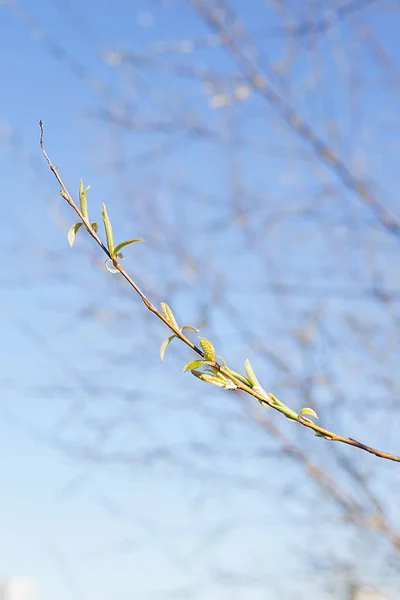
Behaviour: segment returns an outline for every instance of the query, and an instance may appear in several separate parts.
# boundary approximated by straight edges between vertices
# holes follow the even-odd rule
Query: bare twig
[[[295,131],[297,135],[311,147],[313,151],[329,169],[333,171],[346,188],[354,194],[368,207],[382,227],[400,242],[400,221],[386,209],[377,197],[371,191],[365,181],[354,175],[341,158],[328,143],[324,141],[290,104],[275,90],[266,76],[255,60],[248,58],[225,21],[224,16],[228,15],[233,18],[234,13],[229,4],[221,0],[215,3],[214,7],[203,0],[192,0],[192,5],[207,25],[223,39],[224,46],[238,67],[242,75],[248,82],[254,91],[279,113],[284,122]],[[348,5],[355,4],[359,4],[355,2]]]
[[[349,437],[344,437],[317,425],[310,420],[300,415],[278,400],[270,393],[264,394],[244,383],[231,370],[215,361],[208,361],[209,365],[228,379],[239,389],[254,397],[262,404],[270,407],[280,412],[290,419],[296,421],[305,427],[313,430],[318,435],[330,441],[335,441],[359,448],[376,456],[400,463],[400,456],[381,451]],[[77,214],[90,235],[97,243],[116,269],[124,278],[140,297],[148,310],[157,316],[175,335],[179,339],[204,359],[205,353],[186,337],[179,328],[173,324],[158,310],[141,289],[124,269],[116,257],[112,256],[97,234],[94,228],[81,211],[69,193],[58,172],[45,150],[43,139],[44,134],[42,121],[40,121],[40,147],[50,169],[60,185],[62,196]]]

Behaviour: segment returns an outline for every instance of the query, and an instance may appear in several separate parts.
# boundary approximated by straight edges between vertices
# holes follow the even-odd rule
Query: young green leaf
[[[192,375],[196,376],[198,378],[203,375],[203,372],[196,369],[192,369],[191,371]]]
[[[216,368],[211,365],[207,367],[207,371],[205,372],[209,372],[219,379],[224,382],[224,388],[226,389],[230,389],[232,390],[237,389],[237,385],[228,378],[223,374]]]
[[[191,370],[191,372],[193,375],[205,382],[209,383],[218,387],[225,388],[226,386],[226,382],[215,376],[207,373],[204,373],[195,369]]]
[[[304,408],[300,410],[300,415],[309,415],[313,417],[318,419],[318,417],[315,411],[311,408]]]
[[[98,224],[96,222],[92,222],[91,225],[92,228],[95,232],[96,234],[98,231]]]
[[[200,330],[195,328],[195,327],[188,325],[184,325],[180,330],[182,333],[185,330],[189,330],[196,333],[200,331]]]
[[[298,414],[293,411],[292,410],[293,414],[287,414],[285,413],[286,418],[291,421],[296,422],[298,421]]]
[[[298,421],[299,415],[293,410],[287,406],[283,403],[279,401],[275,401],[277,400],[272,394],[268,393],[267,394],[270,398],[267,399],[274,401],[275,400],[274,404],[280,407],[280,412],[287,418],[292,421]],[[264,406],[271,406],[267,402],[260,399],[259,400],[260,404]]]
[[[205,360],[214,362],[215,358],[215,350],[213,345],[211,341],[206,339],[207,338],[200,338],[200,344],[203,351]]]
[[[72,247],[74,243],[77,231],[82,227],[83,223],[80,222],[73,225],[72,225],[68,232],[68,241],[70,246]]]
[[[160,350],[160,356],[162,363],[164,359],[164,354],[167,347],[172,340],[176,337],[178,337],[174,334],[165,339],[161,345]]]
[[[115,257],[113,233],[111,223],[106,210],[106,205],[103,203],[101,211],[105,232],[106,233],[107,247],[110,254],[111,258]]]
[[[211,373],[222,380],[226,382],[227,380],[225,376],[216,368],[211,365],[207,367],[207,371]]]
[[[116,246],[114,250],[116,256],[119,253],[122,248],[130,244],[138,242],[144,242],[144,239],[140,238],[134,238],[132,239],[127,240],[123,242],[122,242]]]
[[[187,372],[189,370],[195,369],[208,363],[206,360],[202,359],[198,360],[195,360],[190,362],[184,367],[183,372]]]
[[[161,302],[160,305],[165,318],[171,325],[177,329],[179,329],[179,327],[172,310],[167,303]]]
[[[246,374],[251,385],[251,387],[257,386],[261,388],[261,386],[248,359],[246,359],[245,364],[245,368]]]
[[[274,403],[275,404],[282,407],[286,407],[286,405],[270,392],[267,393],[269,397]]]
[[[274,402],[274,397],[264,390],[261,386],[257,385],[255,385],[254,387],[253,385],[253,390],[267,400],[271,402]]]
[[[241,374],[231,369],[225,365],[223,364],[222,366],[232,375],[237,379],[247,386],[252,387],[250,381],[245,377]]]
[[[88,211],[87,200],[86,196],[87,192],[90,188],[90,185],[86,188],[84,188],[82,179],[80,179],[79,194],[80,208],[83,215],[87,220],[89,220]]]

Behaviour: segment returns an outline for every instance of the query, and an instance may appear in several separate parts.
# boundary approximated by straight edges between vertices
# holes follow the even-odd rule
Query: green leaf
[[[249,360],[247,359],[246,358],[245,364],[245,368],[246,374],[251,385],[251,387],[257,386],[261,388],[261,386],[256,376]]]
[[[204,356],[207,361],[211,361],[214,362],[215,358],[215,350],[213,345],[211,341],[205,338],[200,338],[200,344],[202,349],[204,353]]]
[[[87,198],[86,197],[87,192],[90,188],[90,185],[86,188],[84,188],[82,179],[80,179],[79,194],[79,198],[81,211],[83,215],[87,220],[89,219],[88,214]]]
[[[266,392],[268,396],[273,402],[276,405],[283,407],[288,408],[286,405],[270,392]],[[289,410],[291,410],[290,408]],[[293,410],[292,412],[294,412]],[[296,414],[297,416],[297,413]]]
[[[103,202],[101,213],[105,230],[108,250],[112,258],[116,257],[115,256],[114,247],[114,241],[112,228],[111,223],[106,210],[106,206]]]
[[[226,389],[230,389],[232,390],[237,389],[237,385],[228,378],[216,368],[212,366],[208,367],[208,368],[214,375],[216,377],[222,381],[224,382],[224,388]]]
[[[282,411],[283,413],[289,420],[298,422],[298,419],[299,415],[293,410],[288,407],[282,403],[281,403],[283,408],[286,410]]]
[[[98,231],[98,224],[96,222],[92,222],[91,225],[92,228],[95,232],[96,234]]]
[[[167,347],[172,340],[176,337],[178,337],[174,334],[165,339],[161,345],[160,350],[160,356],[162,363],[164,359],[164,354]]]
[[[187,372],[189,370],[195,369],[202,366],[209,363],[208,362],[208,361],[207,361],[203,359],[199,360],[195,360],[190,362],[184,367],[183,372]]]
[[[195,327],[188,325],[184,325],[180,330],[182,333],[185,330],[189,330],[196,333],[200,331],[200,330],[195,328]]]
[[[300,410],[300,415],[309,415],[313,417],[318,419],[318,417],[315,411],[311,408],[304,408]]]
[[[252,387],[250,381],[241,374],[235,371],[224,365],[223,364],[223,368],[224,368],[232,375],[247,386]]]
[[[171,309],[167,303],[161,302],[160,305],[163,313],[165,317],[169,324],[171,324],[174,328],[179,330],[179,327],[174,315]]]
[[[114,251],[116,255],[117,254],[118,254],[122,248],[130,244],[138,242],[144,242],[144,239],[140,238],[134,238],[132,239],[127,240],[123,242],[122,242],[116,246]]]
[[[192,369],[191,372],[194,376],[199,377],[201,375],[203,375],[203,372],[199,370],[195,369]]]
[[[254,387],[253,385],[253,390],[270,402],[274,402],[275,401],[275,397],[271,395],[259,385],[255,385]]]
[[[206,382],[221,388],[225,388],[227,383],[226,380],[224,381],[217,377],[213,375],[206,373],[201,372],[195,369],[191,371],[193,375],[202,380]]]
[[[68,241],[70,246],[72,247],[74,243],[76,235],[79,229],[82,227],[83,223],[80,222],[73,225],[72,225],[68,232]]]
[[[207,370],[214,375],[222,380],[226,382],[227,380],[225,376],[216,368],[212,366],[208,366]]]

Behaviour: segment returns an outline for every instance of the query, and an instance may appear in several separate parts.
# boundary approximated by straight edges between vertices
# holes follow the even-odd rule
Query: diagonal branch
[[[97,243],[116,269],[140,297],[147,309],[157,316],[174,334],[180,340],[194,351],[203,359],[207,359],[208,365],[234,384],[234,387],[254,397],[263,405],[274,409],[283,414],[288,418],[312,430],[319,436],[331,441],[335,441],[359,448],[376,456],[400,463],[400,456],[381,451],[349,437],[344,437],[317,425],[310,420],[297,413],[276,398],[273,394],[256,387],[251,387],[243,382],[244,378],[238,373],[230,369],[224,364],[219,364],[215,359],[209,360],[204,351],[198,347],[182,333],[182,330],[162,313],[156,307],[121,265],[116,256],[111,254],[100,238],[90,222],[81,211],[69,193],[58,172],[45,150],[43,138],[44,134],[42,121],[40,121],[40,147],[50,169],[61,187],[61,195],[76,213],[90,235]],[[206,340],[208,344],[212,344]]]

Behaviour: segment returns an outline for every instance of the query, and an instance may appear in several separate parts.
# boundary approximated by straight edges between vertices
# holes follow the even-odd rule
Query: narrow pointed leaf
[[[87,192],[90,188],[90,186],[89,185],[86,189],[84,188],[82,179],[80,179],[79,194],[80,208],[83,215],[86,219],[89,219],[88,214],[87,198],[86,196]]]
[[[265,390],[263,390],[267,395],[269,398],[275,405],[280,406],[286,408],[288,408],[286,404],[285,404],[281,401],[275,396],[270,392],[265,392]],[[257,388],[252,388],[255,389]],[[287,409],[290,410],[292,409]],[[297,416],[297,413],[296,414]]]
[[[110,220],[107,213],[105,204],[103,203],[101,211],[106,237],[108,251],[113,259],[115,254],[114,251],[114,241],[112,228]]]
[[[124,247],[130,244],[138,242],[144,242],[145,240],[141,238],[135,238],[124,241],[116,246],[114,251],[116,255],[123,247]]]
[[[199,370],[195,369],[191,369],[191,372],[194,376],[199,377],[201,375],[203,375],[203,372]]]
[[[163,363],[164,358],[164,354],[166,349],[169,344],[176,336],[174,333],[173,335],[172,335],[165,339],[161,345],[160,350],[160,358]]]
[[[199,360],[195,360],[190,362],[184,367],[183,372],[187,372],[188,370],[197,369],[197,368],[202,366],[205,364],[207,364],[207,361],[203,359]]]
[[[161,302],[160,305],[163,313],[168,322],[177,329],[179,329],[179,327],[174,315],[171,309],[167,303]]]
[[[195,370],[191,370],[192,374],[204,381],[225,389],[234,390],[238,387],[231,381],[222,375],[218,370],[211,367],[211,368],[215,373],[214,375],[210,372],[203,372]]]
[[[300,410],[300,415],[309,415],[313,417],[318,419],[318,417],[315,411],[311,408],[304,408]]]
[[[209,361],[214,361],[215,359],[215,350],[213,345],[211,341],[206,339],[207,338],[200,338],[200,343],[202,350],[203,350],[205,359]]]
[[[181,328],[181,332],[183,332],[185,330],[189,330],[196,333],[200,331],[200,330],[195,328],[195,327],[189,325],[185,325]]]
[[[286,417],[287,418],[292,421],[296,421],[297,423],[299,415],[295,411],[284,405],[285,409],[283,413]]]
[[[245,377],[241,374],[225,366],[224,368],[232,375],[237,379],[243,383],[247,386],[252,387],[250,381]]]
[[[210,366],[209,368],[208,366],[209,373],[210,371],[213,375],[222,380],[225,382],[227,381],[226,377],[216,368],[212,366]]]
[[[250,382],[252,387],[256,386],[261,387],[261,386],[256,376],[249,360],[247,359],[246,358],[245,364],[245,368],[246,374]]]
[[[191,370],[192,374],[201,380],[221,388],[225,388],[226,386],[226,381],[224,381],[210,374],[195,370]]]
[[[76,235],[76,234],[83,224],[80,222],[81,223],[76,223],[73,225],[71,227],[68,232],[68,241],[70,246],[72,247],[74,243]]]
[[[255,385],[254,387],[253,385],[253,390],[267,400],[272,403],[274,402],[275,398],[267,392],[261,386],[257,385]]]

